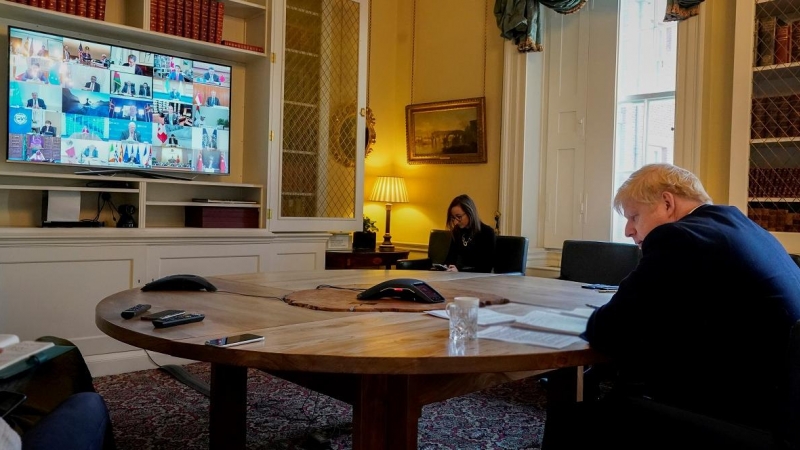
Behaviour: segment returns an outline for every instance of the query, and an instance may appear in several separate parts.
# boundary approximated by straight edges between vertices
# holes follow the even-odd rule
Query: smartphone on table
[[[147,315],[141,317],[142,320],[148,320],[152,321],[158,319],[165,319],[177,316],[185,313],[185,310],[176,310],[168,310],[157,312]]]
[[[229,336],[216,339],[213,339],[206,341],[206,345],[221,347],[230,347],[263,341],[264,337],[259,335],[251,334],[243,334],[239,335]]]

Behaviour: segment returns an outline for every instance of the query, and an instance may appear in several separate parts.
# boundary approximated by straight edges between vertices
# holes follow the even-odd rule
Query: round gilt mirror
[[[357,112],[354,105],[349,105],[334,112],[332,119],[332,136],[331,145],[332,155],[337,162],[347,167],[355,167],[355,144],[357,137]],[[369,156],[373,145],[376,141],[375,122],[374,114],[370,108],[362,108],[360,112],[365,118],[366,125],[365,134],[365,157]]]

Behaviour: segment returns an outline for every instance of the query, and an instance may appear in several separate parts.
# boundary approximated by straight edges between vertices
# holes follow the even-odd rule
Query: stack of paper
[[[479,308],[478,313],[477,324],[481,326],[493,325],[497,324],[514,322],[518,317],[512,315],[501,313],[485,308]],[[449,317],[447,310],[432,310],[430,311],[424,311],[428,314],[438,317],[448,319]]]
[[[555,333],[566,334],[578,336],[585,331],[587,321],[585,318],[570,316],[558,313],[539,310],[529,312],[526,316],[518,317],[512,325],[514,327],[531,329],[532,330],[545,331]]]
[[[0,370],[10,366],[55,345],[51,342],[27,341],[22,341],[3,347],[0,353]]]

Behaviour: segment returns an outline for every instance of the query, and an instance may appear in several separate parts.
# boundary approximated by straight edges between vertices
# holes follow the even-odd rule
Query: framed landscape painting
[[[407,157],[409,164],[454,164],[487,163],[485,139],[485,98],[477,98],[409,105],[406,108]]]

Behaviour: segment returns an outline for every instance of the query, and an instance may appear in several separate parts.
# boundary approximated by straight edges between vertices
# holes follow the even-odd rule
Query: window
[[[618,48],[616,120],[614,162],[614,193],[631,173],[646,164],[662,162],[673,163],[674,141],[675,94],[677,52],[677,22],[662,22],[666,8],[666,0],[622,1],[620,5]],[[629,243],[630,239],[624,236],[625,220],[619,214],[613,214],[612,241]]]

